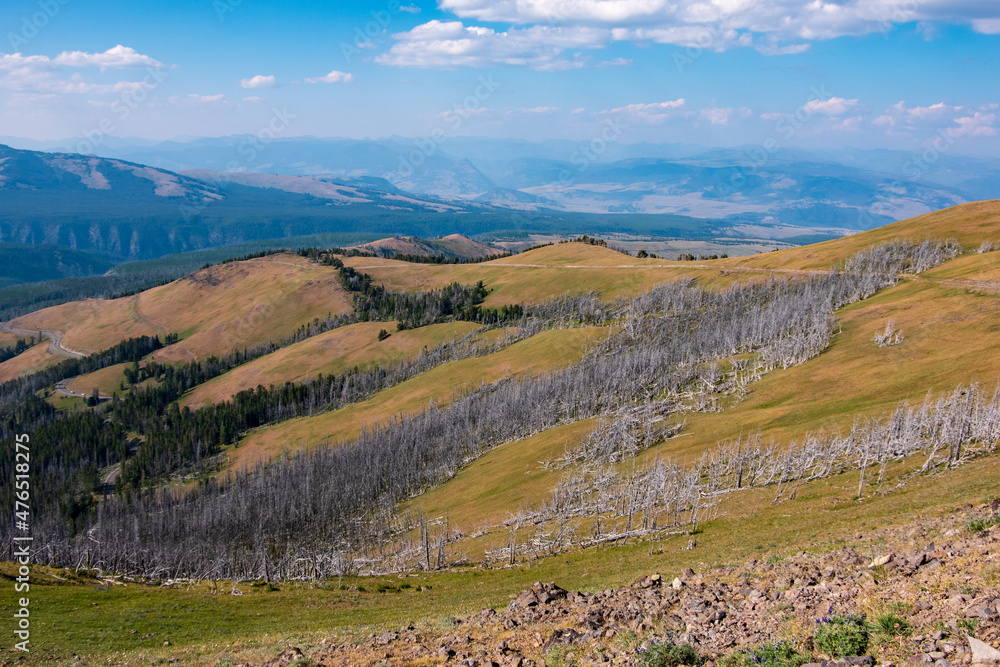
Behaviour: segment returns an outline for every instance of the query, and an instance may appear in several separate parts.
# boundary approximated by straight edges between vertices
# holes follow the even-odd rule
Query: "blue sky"
[[[615,127],[621,142],[680,142],[710,145],[845,146],[916,149],[944,142],[956,151],[989,154],[1000,148],[1000,1],[983,0],[469,0],[342,2],[279,2],[272,0],[5,0],[0,10],[0,134],[38,139],[101,137],[167,138],[275,132],[283,136],[364,137],[459,135],[587,140]]]

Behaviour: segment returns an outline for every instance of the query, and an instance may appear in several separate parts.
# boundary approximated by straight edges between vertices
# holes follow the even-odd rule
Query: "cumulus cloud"
[[[751,46],[753,42],[752,35],[716,25],[678,25],[674,26],[626,28],[618,27],[612,29],[612,38],[617,41],[652,42],[686,47],[721,51],[738,46]]]
[[[905,4],[897,0],[770,0],[766,2],[745,0],[439,0],[439,7],[462,18],[517,24],[545,23],[554,26],[580,25],[623,28],[620,39],[648,39],[690,47],[693,34],[700,32],[707,44],[697,44],[703,48],[729,48],[750,41],[765,55],[797,54],[808,47],[803,42],[890,31],[895,24],[922,22],[965,24],[982,33],[993,34],[1000,32],[1000,5],[979,0],[925,0]]]
[[[948,130],[955,136],[997,136],[997,130],[994,126],[996,121],[996,115],[979,111],[975,111],[972,115],[968,116],[960,117],[954,119],[956,125]]]
[[[240,86],[245,89],[270,88],[276,86],[276,77],[272,75],[255,75],[254,77],[240,80]]]
[[[118,45],[102,53],[89,53],[81,51],[63,52],[51,60],[54,65],[72,67],[95,67],[103,69],[112,68],[142,68],[147,67],[156,68],[163,67],[162,63],[148,56],[136,52],[133,48]]]
[[[0,54],[0,88],[23,94],[41,94],[45,95],[129,93],[153,87],[149,73],[140,81],[119,81],[111,83],[96,83],[85,80],[79,70],[91,68],[100,70],[134,68],[160,69],[165,65],[150,57],[138,53],[133,49],[119,45],[102,53],[88,53],[79,51],[63,52],[52,58],[42,55]],[[66,70],[77,70],[68,76]]]
[[[846,99],[838,97],[832,97],[826,100],[814,99],[809,101],[804,105],[804,109],[810,113],[815,114],[831,116],[840,116],[846,113],[858,105],[859,99]]]
[[[353,80],[353,75],[349,73],[334,70],[323,76],[306,78],[304,82],[313,84],[318,83],[347,83]]]
[[[905,101],[901,101],[884,110],[882,114],[873,120],[871,124],[884,128],[888,133],[899,134],[929,134],[942,131],[956,137],[970,137],[997,136],[997,125],[996,104],[988,104],[973,108],[940,102],[924,106],[908,106]]]
[[[686,106],[686,102],[684,98],[656,103],[644,103],[632,104],[599,112],[602,115],[626,116],[637,122],[644,122],[650,124],[660,123],[675,115]]]
[[[585,63],[577,57],[565,58],[562,54],[569,49],[592,49],[602,47],[610,37],[610,32],[604,29],[584,27],[570,27],[564,28],[541,26],[497,32],[491,28],[465,25],[458,21],[446,21],[432,20],[403,33],[392,35],[398,41],[385,53],[376,58],[377,63],[393,66],[435,68],[480,67],[498,64],[516,66],[525,66],[540,70],[560,70],[580,67]]]
[[[174,104],[187,105],[196,105],[209,104],[222,101],[224,98],[224,94],[208,95],[189,94],[187,95],[175,95],[170,97],[169,101]]]
[[[914,129],[923,125],[939,125],[955,117],[956,113],[962,110],[962,106],[954,106],[941,102],[926,106],[916,106],[910,107],[906,105],[905,101],[901,101],[888,108],[879,116],[872,121],[874,125],[905,129]]]
[[[728,125],[734,109],[726,107],[708,107],[701,110],[699,117],[708,121],[713,125]]]
[[[975,31],[980,33],[993,35],[1000,34],[1000,18],[985,18],[985,19],[972,20],[972,26]]]

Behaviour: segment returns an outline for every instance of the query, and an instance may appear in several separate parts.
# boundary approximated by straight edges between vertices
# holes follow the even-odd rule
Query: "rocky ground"
[[[296,665],[428,665],[443,664],[497,666],[641,664],[643,647],[664,636],[678,643],[690,642],[711,667],[723,657],[765,642],[787,639],[818,662],[826,658],[812,642],[818,619],[846,613],[865,613],[870,622],[892,612],[908,624],[898,636],[873,633],[867,656],[843,662],[839,665],[934,665],[942,667],[992,663],[1000,657],[1000,527],[991,518],[995,509],[985,506],[935,520],[922,520],[907,527],[872,531],[836,550],[770,558],[702,572],[651,574],[626,587],[592,592],[567,591],[552,583],[538,583],[521,593],[502,611],[487,609],[478,614],[429,626],[426,621],[370,637],[361,643],[320,645],[303,650],[291,647],[261,667]],[[973,517],[985,520],[978,526],[968,523]]]

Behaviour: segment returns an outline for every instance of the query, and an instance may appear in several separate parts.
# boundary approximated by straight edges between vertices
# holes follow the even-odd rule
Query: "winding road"
[[[2,322],[0,325],[0,330],[11,333],[35,336],[44,336],[51,339],[50,349],[56,354],[70,358],[74,358],[79,359],[88,356],[83,353],[67,348],[62,345],[62,333],[56,331],[34,330],[24,329],[11,326],[9,322]]]

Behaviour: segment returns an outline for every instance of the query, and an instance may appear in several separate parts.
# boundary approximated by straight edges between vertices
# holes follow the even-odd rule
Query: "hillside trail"
[[[8,322],[0,323],[0,329],[10,333],[20,334],[51,338],[50,349],[58,355],[78,359],[85,358],[85,354],[62,346],[62,333],[57,331],[23,329],[11,326]]]
[[[142,313],[140,305],[140,298],[141,294],[136,294],[131,299],[129,305],[129,313],[133,320],[139,323],[144,324],[154,330],[157,335],[165,337],[169,333],[166,328],[154,320]]]

